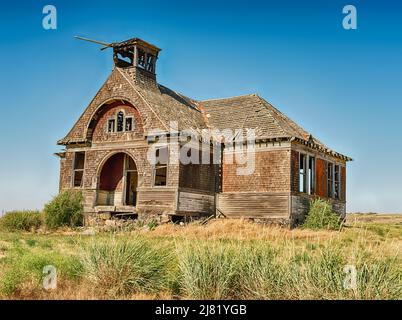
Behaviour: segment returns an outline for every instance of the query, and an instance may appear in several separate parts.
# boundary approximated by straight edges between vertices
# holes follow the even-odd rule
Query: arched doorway
[[[128,155],[124,153],[116,153],[109,158],[103,165],[99,175],[98,193],[97,200],[97,205],[116,206],[136,206],[137,198],[138,174],[136,165],[133,159]]]

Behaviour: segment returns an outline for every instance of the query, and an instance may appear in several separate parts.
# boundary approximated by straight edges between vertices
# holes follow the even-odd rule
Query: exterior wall
[[[142,143],[135,146],[120,146],[116,144],[105,147],[87,147],[75,149],[71,148],[66,151],[66,156],[61,162],[61,190],[72,189],[72,178],[74,152],[80,151],[84,151],[86,155],[85,165],[82,190],[84,195],[84,210],[86,214],[91,215],[96,213],[99,185],[101,170],[105,162],[113,155],[119,153],[125,153],[132,157],[137,167],[138,172],[137,203],[136,209],[139,214],[174,214],[177,207],[177,194],[179,175],[179,166],[172,164],[168,166],[167,181],[167,186],[153,186],[153,167],[147,160],[148,145],[144,140]],[[119,208],[115,200],[115,205],[107,209],[111,211],[119,212]],[[122,202],[119,207],[123,207]]]
[[[290,192],[290,149],[286,147],[278,147],[274,149],[262,148],[256,148],[255,159],[255,169],[253,173],[249,175],[238,175],[237,169],[244,166],[236,163],[236,161],[232,164],[227,164],[228,158],[233,156],[233,153],[227,152],[224,153],[224,158],[222,184],[222,189],[223,193],[232,192],[265,192],[269,193],[282,192]]]
[[[228,217],[239,218],[239,217],[252,218],[261,218],[287,222],[289,219],[289,199],[291,188],[290,173],[291,169],[290,148],[290,144],[285,142],[275,142],[268,145],[256,145],[255,160],[255,169],[253,173],[249,175],[238,175],[237,169],[243,165],[238,165],[235,160],[233,164],[227,164],[228,158],[233,156],[233,153],[225,151],[222,177],[222,192],[217,197],[217,208]]]
[[[188,192],[180,190],[179,192],[178,209],[177,213],[180,215],[209,215],[214,213],[215,209],[215,194],[211,194],[211,193],[192,190]]]
[[[345,217],[346,213],[346,162],[336,158],[328,156],[322,153],[298,144],[293,144],[292,147],[291,165],[292,169],[291,178],[292,182],[291,199],[291,224],[294,225],[303,221],[309,209],[310,201],[318,197],[330,202],[332,206],[333,211],[337,213],[342,217]],[[311,195],[299,192],[299,154],[301,153],[308,154],[315,157],[316,161],[315,176],[315,193]],[[341,166],[341,186],[340,199],[328,198],[327,181],[327,163],[329,162],[334,163]]]
[[[240,193],[223,193],[218,195],[218,209],[230,218],[259,218],[274,219],[288,221],[289,219],[289,193],[269,193],[265,192],[261,193],[253,192],[244,192]]]

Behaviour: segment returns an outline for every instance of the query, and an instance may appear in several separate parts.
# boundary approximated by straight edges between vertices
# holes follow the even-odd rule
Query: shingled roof
[[[296,140],[303,144],[348,161],[352,159],[334,151],[329,148],[302,128],[289,118],[265,100],[256,94],[251,94],[234,97],[206,100],[199,102],[207,114],[209,125],[220,130],[227,129],[255,129],[256,139],[276,139],[285,138],[291,140]]]

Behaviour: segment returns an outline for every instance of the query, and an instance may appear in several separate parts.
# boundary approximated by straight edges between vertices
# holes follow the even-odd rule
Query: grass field
[[[150,228],[146,226],[123,231],[116,229],[107,231],[66,229],[55,232],[20,233],[0,232],[0,299],[7,299],[402,299],[402,215],[356,215],[349,215],[345,227],[340,231],[287,230],[279,227],[263,225],[241,220],[215,220],[204,226],[194,223],[183,226],[170,224]],[[54,265],[57,271],[57,289],[48,291],[42,288],[43,268],[47,265]],[[344,269],[346,265],[353,265],[357,272],[356,287],[345,288],[344,283],[348,276]]]

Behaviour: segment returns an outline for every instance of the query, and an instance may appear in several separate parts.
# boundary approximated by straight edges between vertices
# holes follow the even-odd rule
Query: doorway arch
[[[136,206],[137,200],[138,174],[137,167],[132,157],[124,152],[120,152],[112,155],[104,162],[100,170],[97,197],[97,205],[112,206]]]

